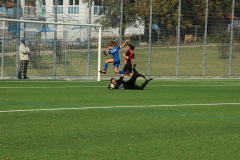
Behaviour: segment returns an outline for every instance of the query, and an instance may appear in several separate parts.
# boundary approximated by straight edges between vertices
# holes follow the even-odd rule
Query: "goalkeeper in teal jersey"
[[[127,73],[123,71],[119,71],[118,69],[120,64],[119,50],[120,49],[124,47],[127,42],[129,42],[129,40],[127,40],[120,46],[119,46],[115,43],[117,42],[111,41],[113,42],[108,43],[107,47],[108,49],[108,51],[103,50],[105,51],[102,52],[106,55],[111,54],[113,57],[109,59],[106,60],[104,66],[104,70],[98,71],[101,73],[106,74],[107,72],[108,67],[108,63],[113,63],[114,67],[114,72],[117,73],[121,74],[125,74]]]

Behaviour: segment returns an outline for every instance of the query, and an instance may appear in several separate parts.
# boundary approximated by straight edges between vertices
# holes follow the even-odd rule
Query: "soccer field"
[[[153,79],[143,91],[135,90],[110,90],[106,87],[109,81],[91,82],[87,81],[37,80],[0,80],[0,87],[0,159],[49,159],[53,160],[66,159],[82,159],[86,160],[99,159],[131,160],[186,159],[240,159],[240,126],[240,79]],[[136,83],[140,84],[144,81],[138,80]]]

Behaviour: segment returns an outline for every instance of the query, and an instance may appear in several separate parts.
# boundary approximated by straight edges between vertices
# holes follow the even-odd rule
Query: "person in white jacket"
[[[30,50],[25,43],[25,40],[23,39],[22,38],[21,43],[19,47],[20,63],[20,68],[18,74],[18,79],[22,79],[22,76],[21,76],[23,72],[23,78],[25,79],[29,79],[26,74],[27,74],[27,69],[29,61],[29,58]]]

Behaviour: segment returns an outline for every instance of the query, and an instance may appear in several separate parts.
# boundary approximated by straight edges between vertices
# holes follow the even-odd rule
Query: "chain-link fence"
[[[239,40],[240,7],[239,2],[235,3],[235,0],[218,2],[205,0],[181,1],[182,0],[160,1],[150,0],[148,1],[133,1],[130,3],[130,7],[134,6],[136,18],[135,19],[137,23],[134,24],[136,34],[132,34],[130,42],[137,46],[135,50],[136,56],[135,62],[138,64],[138,69],[150,76],[163,77],[234,77],[240,77],[240,67],[239,63],[240,59]],[[122,17],[125,17],[131,15],[128,10],[122,14],[128,14]],[[130,33],[130,29],[125,29],[125,34]],[[130,1],[120,1],[119,3],[127,3]],[[125,22],[123,18],[123,27]],[[141,4],[149,4],[145,6]],[[140,27],[144,25],[144,29]],[[149,20],[151,16],[151,21]]]
[[[101,29],[99,25],[83,25],[67,23],[53,22],[45,22],[9,19],[1,19],[0,28],[2,30],[1,59],[1,78],[16,78],[16,73],[21,80],[21,66],[24,60],[29,62],[27,69],[27,75],[32,78],[48,79],[77,77],[83,79],[99,79],[97,68],[100,69],[100,65],[98,66],[101,44],[99,35],[90,45],[89,49],[87,43],[84,39],[87,39],[86,34],[82,34],[89,28],[91,29],[96,27],[100,30],[94,34],[101,35]],[[25,46],[31,50],[26,52],[19,48]],[[24,45],[18,43],[24,41]],[[75,37],[81,37],[82,40]],[[28,55],[27,58],[23,55]]]

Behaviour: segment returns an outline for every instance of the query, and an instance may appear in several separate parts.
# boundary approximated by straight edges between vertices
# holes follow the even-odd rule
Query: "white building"
[[[94,2],[92,3],[91,12],[90,11],[89,13],[88,2],[84,3],[83,4],[83,0],[58,0],[57,9],[57,21],[60,22],[72,23],[89,24],[93,23],[94,21],[105,15],[98,15],[99,9],[100,11],[101,6],[96,6]],[[55,10],[55,0],[23,0],[22,2],[21,0],[23,11],[23,19],[44,20],[48,22],[54,22],[55,14],[54,16]],[[142,26],[137,27],[139,28],[130,27],[125,30],[125,34],[143,34],[144,32],[144,27]],[[103,36],[118,36],[119,34],[119,28],[109,28],[108,30],[104,30],[102,33]],[[97,34],[96,30],[92,29],[91,32],[91,36],[97,36]],[[87,29],[83,29],[82,33],[81,37],[82,36],[86,37],[87,31]],[[75,34],[77,32],[71,31],[72,34]],[[89,14],[90,12],[91,16],[91,20],[90,21]],[[69,39],[73,35],[68,35]],[[58,28],[59,31],[62,28]]]

